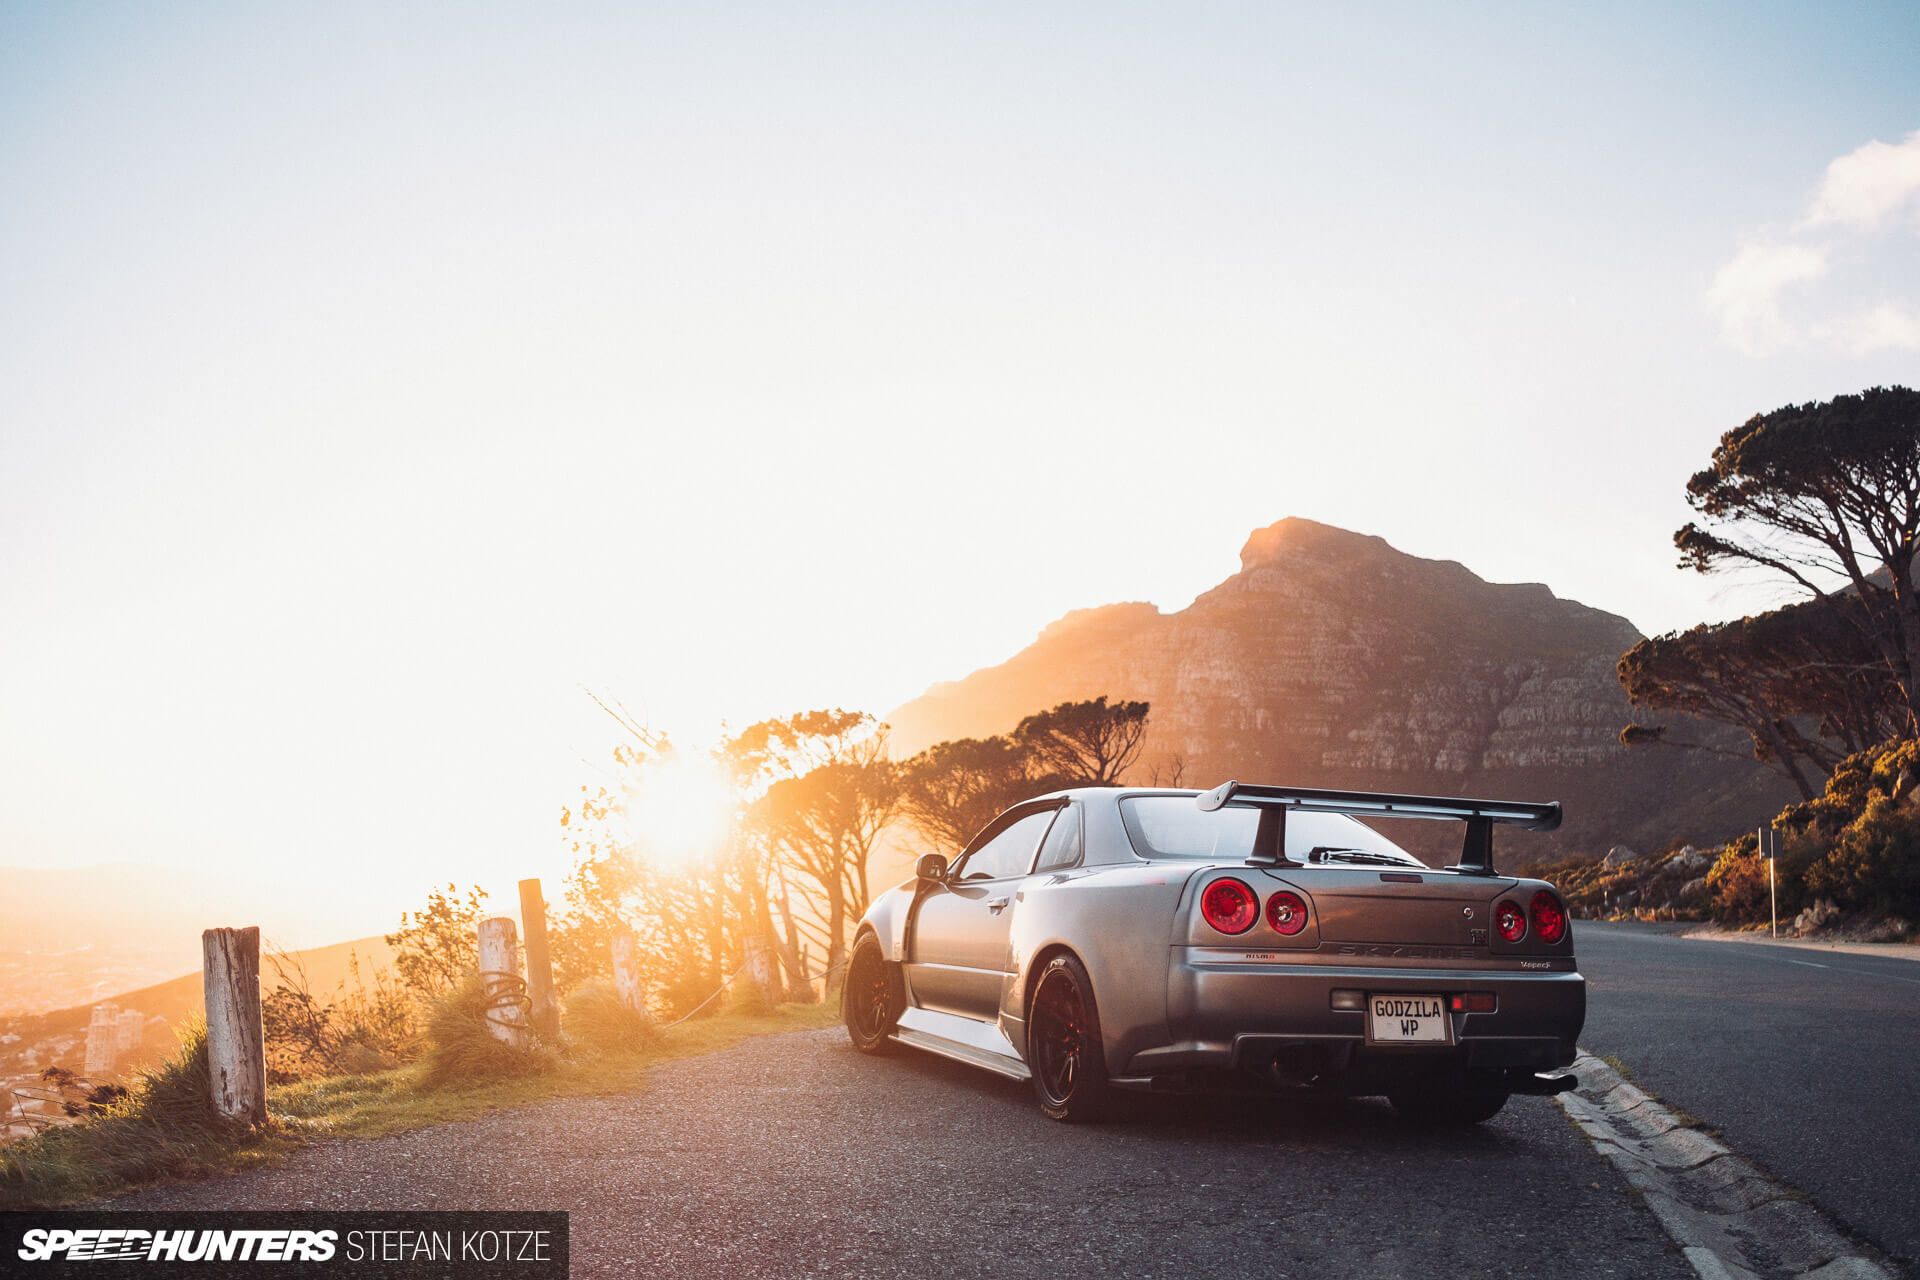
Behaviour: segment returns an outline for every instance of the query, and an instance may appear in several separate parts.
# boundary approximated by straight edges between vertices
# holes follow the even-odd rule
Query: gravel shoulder
[[[1448,1133],[1411,1130],[1376,1100],[1312,1104],[1213,1098],[1142,1098],[1127,1120],[1078,1129],[1044,1121],[1025,1087],[907,1049],[879,1059],[859,1056],[838,1029],[754,1038],[724,1052],[660,1065],[639,1095],[565,1099],[385,1139],[319,1144],[274,1167],[209,1182],[155,1189],[105,1202],[106,1208],[568,1209],[576,1276],[1027,1276],[1036,1263],[1072,1266],[1076,1273],[1137,1277],[1284,1276],[1686,1277],[1694,1274],[1617,1175],[1547,1099],[1517,1099],[1489,1125]]]

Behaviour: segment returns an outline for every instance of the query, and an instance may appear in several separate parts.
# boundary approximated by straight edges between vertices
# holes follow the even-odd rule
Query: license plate
[[[1368,995],[1368,1042],[1388,1044],[1452,1044],[1451,1023],[1443,997],[1436,995],[1384,993]]]

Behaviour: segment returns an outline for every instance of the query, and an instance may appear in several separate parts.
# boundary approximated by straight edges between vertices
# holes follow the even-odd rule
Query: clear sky
[[[1066,609],[1137,598],[1174,610],[1233,571],[1244,535],[1287,514],[1314,517],[1670,629],[1771,602],[1672,568],[1683,486],[1723,430],[1777,405],[1920,377],[1920,10],[1911,5],[930,5],[38,4],[0,1],[0,865],[59,866],[128,859],[237,875],[325,932],[383,925],[430,880],[501,881],[563,867],[558,814],[618,736],[583,687],[684,738],[819,704],[886,710],[931,684],[1004,659]]]

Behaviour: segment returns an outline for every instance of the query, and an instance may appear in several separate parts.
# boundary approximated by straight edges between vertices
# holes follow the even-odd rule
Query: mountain
[[[1617,732],[1634,717],[1613,672],[1618,657],[1642,637],[1626,619],[1554,595],[1544,584],[1490,584],[1458,563],[1412,557],[1375,538],[1295,517],[1253,532],[1241,552],[1241,571],[1174,614],[1140,602],[1070,612],[1005,663],[932,688],[887,716],[897,758],[944,739],[1004,733],[1030,712],[1067,700],[1106,695],[1151,703],[1149,742],[1131,781],[1144,781],[1147,765],[1185,758],[1184,786],[1210,786],[1227,779],[1564,802],[1566,822],[1554,836],[1507,835],[1496,841],[1520,857],[1663,845],[1676,836],[1701,841],[1752,827],[1794,798],[1787,785],[1755,762],[1662,746],[1621,747]],[[1744,752],[1745,735],[1718,726],[1682,722],[1671,736]],[[1429,824],[1416,844],[1433,850],[1440,824]]]

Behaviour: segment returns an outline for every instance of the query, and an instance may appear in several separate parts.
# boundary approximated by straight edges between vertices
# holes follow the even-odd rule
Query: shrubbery
[[[49,1129],[23,1141],[0,1147],[0,1206],[56,1202],[124,1183],[192,1174],[231,1151],[247,1132],[219,1116],[212,1105],[204,1023],[197,1019],[184,1026],[176,1051],[153,1069],[138,1076],[124,1100],[78,1125]]]
[[[478,973],[470,973],[434,1003],[426,1022],[423,1082],[431,1086],[540,1074],[556,1064],[554,1049],[534,1041],[524,1046],[511,1045],[495,1037],[488,1027],[489,1000]]]
[[[343,980],[331,999],[314,996],[303,966],[293,957],[275,953],[268,958],[278,979],[273,989],[262,995],[262,1022],[269,1083],[282,1083],[340,1073],[364,1073],[386,1069],[414,1059],[420,1051],[416,1000],[385,970],[375,970],[370,985],[361,971],[357,955],[350,958],[351,987]]]
[[[1910,921],[1920,914],[1920,770],[1920,740],[1884,744],[1848,758],[1835,771],[1822,798],[1785,810],[1778,824],[1816,852],[1804,869],[1804,882],[1809,893],[1830,897],[1844,910],[1876,916],[1896,916]]]
[[[660,1031],[650,1019],[628,1007],[620,1000],[612,982],[607,979],[591,979],[575,989],[565,1001],[563,1023],[567,1037],[591,1048],[605,1052],[622,1052],[642,1047],[658,1039]]]
[[[1920,741],[1887,743],[1847,758],[1837,767],[1823,796],[1787,809],[1775,821],[1780,843],[1772,880],[1755,835],[1744,835],[1720,848],[1705,875],[1705,895],[1697,894],[1675,870],[1681,858],[1664,854],[1609,868],[1599,859],[1576,859],[1523,871],[1553,880],[1583,913],[1605,916],[1650,908],[1680,916],[1707,914],[1726,924],[1758,924],[1771,919],[1776,891],[1779,918],[1785,923],[1812,909],[1811,923],[1836,915],[1854,924],[1881,922],[1897,937],[1920,915]]]

